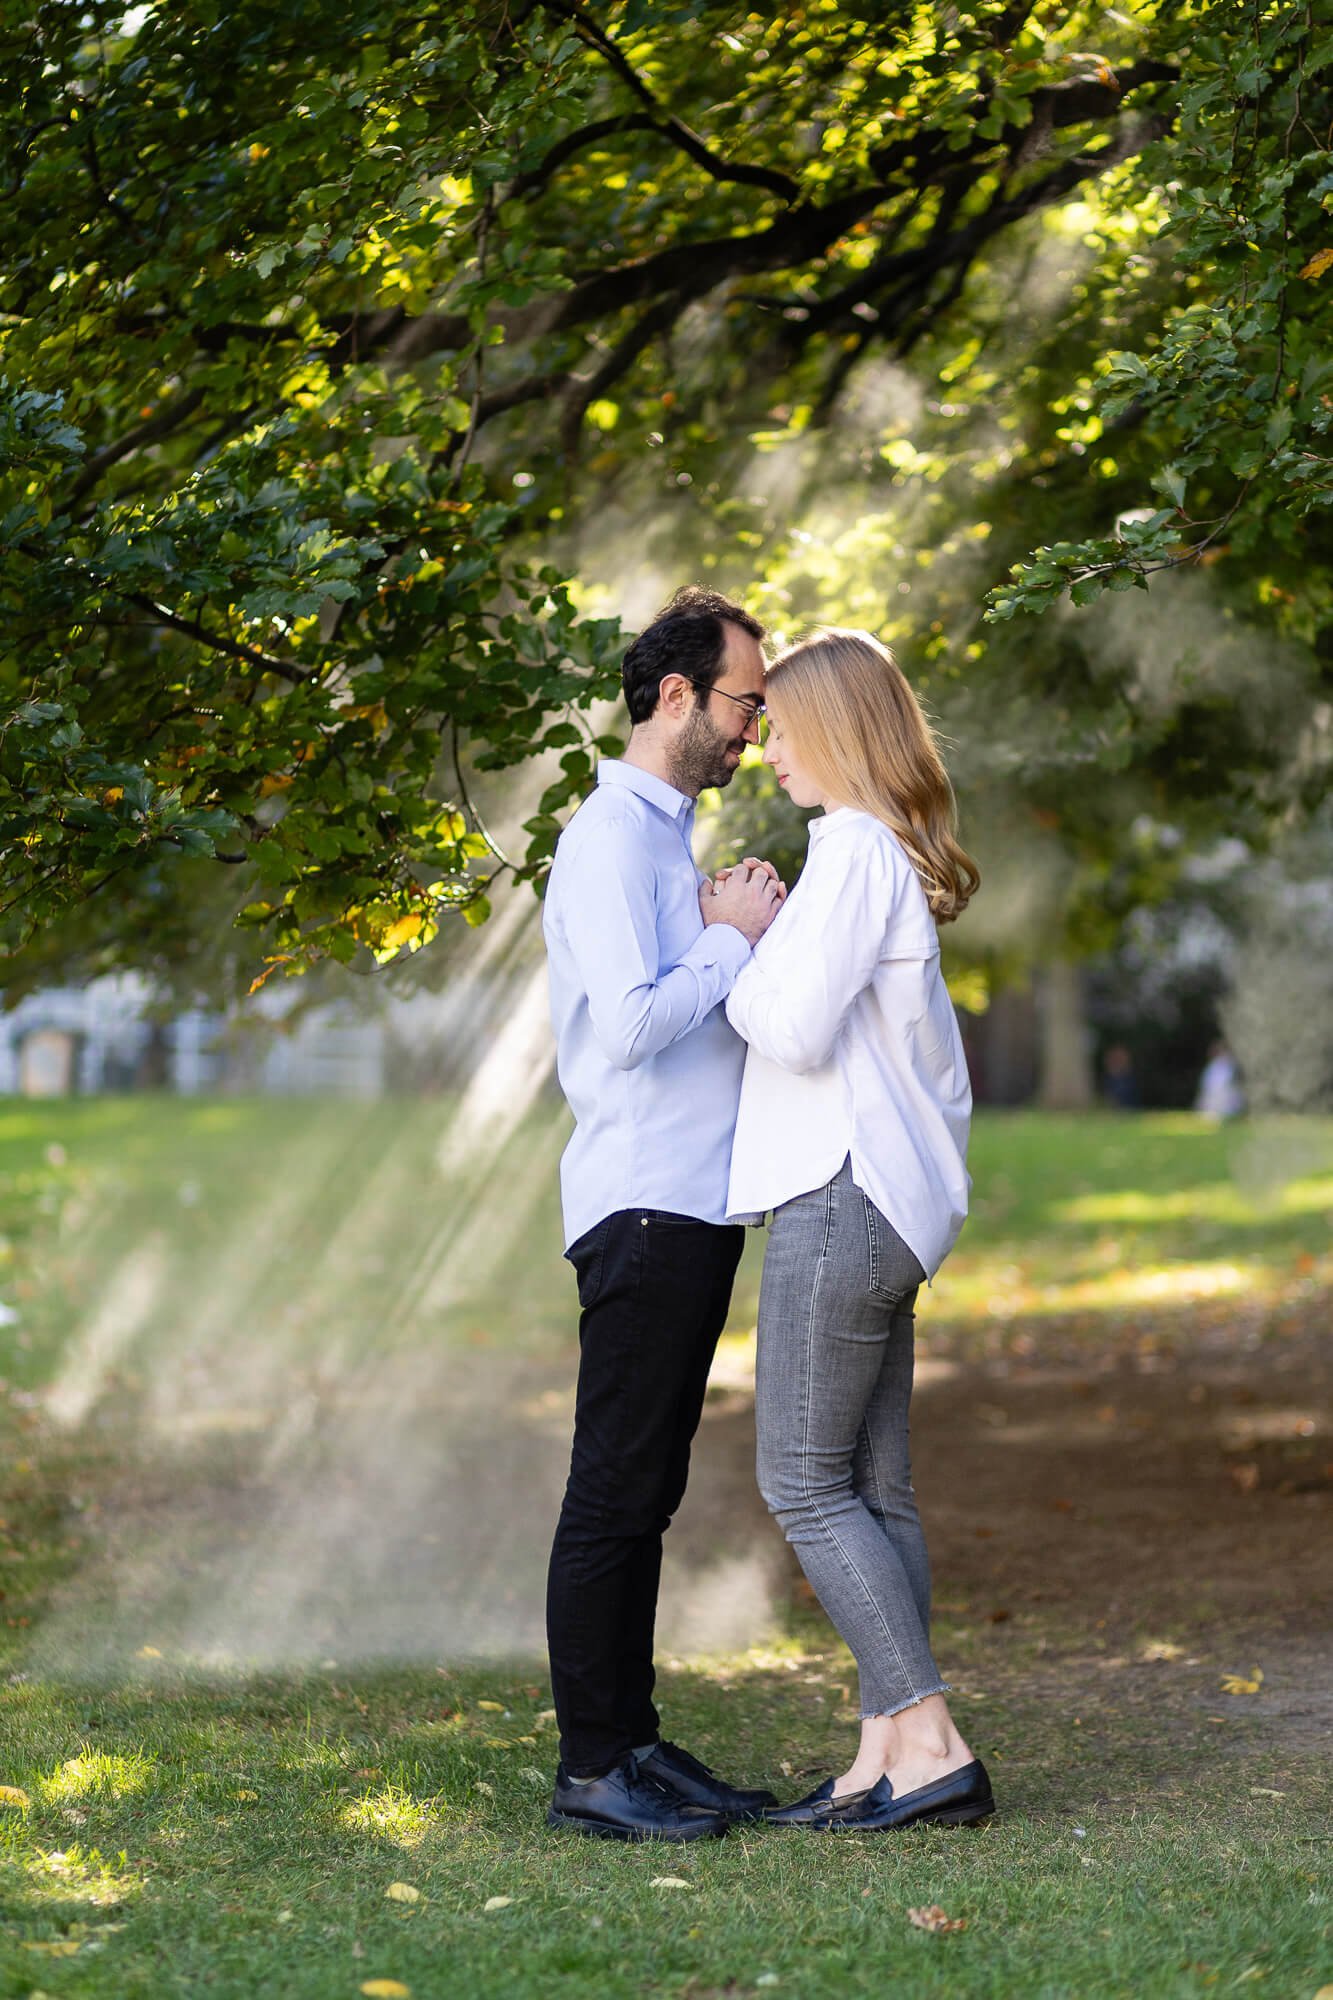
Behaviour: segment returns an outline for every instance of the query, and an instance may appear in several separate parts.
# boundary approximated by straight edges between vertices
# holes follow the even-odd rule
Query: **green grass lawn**
[[[372,1402],[376,1380],[438,1387],[442,1408],[493,1366],[516,1405],[538,1404],[572,1369],[571,1283],[560,1259],[551,1165],[562,1128],[556,1111],[538,1111],[484,1173],[447,1157],[448,1105],[139,1100],[0,1107],[0,1300],[11,1308],[0,1411],[0,1772],[0,1995],[113,2000],[196,1994],[336,2000],[393,1980],[419,2000],[464,1996],[900,1994],[1075,1999],[1243,1993],[1311,2000],[1331,1981],[1327,1739],[1274,1721],[1264,1695],[1227,1695],[1185,1594],[1165,1650],[1145,1617],[1091,1635],[1079,1604],[1039,1602],[1006,1625],[940,1611],[960,1720],[991,1766],[1002,1813],[982,1831],[816,1841],[755,1828],[694,1849],[629,1849],[547,1833],[543,1818],[554,1750],[542,1660],[210,1667],[141,1618],[133,1573],[96,1567],[97,1525],[133,1499],[135,1529],[187,1499],[205,1517],[261,1453],[274,1453],[301,1393]],[[1240,1357],[1262,1387],[1328,1319],[1333,1125],[1321,1120],[1215,1130],[1186,1117],[1056,1119],[1023,1113],[978,1118],[973,1159],[977,1210],[921,1315],[926,1344],[958,1364],[960,1410],[984,1406],[986,1369],[1038,1370],[1051,1357],[1170,1359],[1185,1398],[1195,1356]],[[800,1598],[756,1643],[663,1672],[666,1730],[727,1772],[793,1797],[838,1764],[850,1736],[848,1657]],[[398,1436],[380,1420],[348,1469],[346,1522],[381,1505]],[[743,1359],[759,1264],[753,1243],[738,1287],[727,1360]],[[907,1910],[936,1903],[967,1928],[938,1936],[912,1927]],[[1262,1569],[1264,1540],[1237,1531],[1235,1562]],[[85,1671],[105,1622],[121,1647]],[[1127,1566],[1155,1559],[1128,1541]]]

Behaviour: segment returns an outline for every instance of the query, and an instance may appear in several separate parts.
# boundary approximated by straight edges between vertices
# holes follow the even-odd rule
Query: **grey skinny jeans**
[[[850,1160],[827,1185],[784,1204],[773,1216],[761,1283],[756,1386],[759,1485],[819,1600],[858,1662],[861,1716],[893,1714],[947,1688],[930,1652],[930,1565],[910,1477],[908,1419],[913,1374],[914,1302],[925,1273],[914,1254],[851,1177]]]

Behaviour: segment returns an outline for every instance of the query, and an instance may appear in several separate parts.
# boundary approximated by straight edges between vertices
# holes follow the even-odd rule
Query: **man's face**
[[[684,793],[695,797],[702,789],[727,786],[738,765],[745,746],[758,741],[758,722],[753,710],[763,701],[764,659],[759,642],[731,621],[724,621],[725,643],[722,671],[709,691],[692,690],[669,753],[673,784]]]

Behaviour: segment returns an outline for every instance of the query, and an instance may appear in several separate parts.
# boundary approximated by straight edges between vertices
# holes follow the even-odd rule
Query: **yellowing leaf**
[[[409,914],[398,919],[385,932],[381,941],[381,949],[385,951],[395,950],[415,937],[423,928],[423,917],[419,914]],[[480,1703],[479,1706],[499,1709],[501,1705],[490,1703]]]
[[[242,1789],[237,1791],[233,1794],[233,1798],[237,1801],[254,1801],[258,1799],[258,1793],[250,1789]]]
[[[375,1978],[362,1983],[359,1990],[369,2000],[410,2000],[411,1988],[402,1982],[389,1978]]]
[[[1229,1695],[1240,1695],[1256,1693],[1260,1690],[1264,1677],[1262,1668],[1255,1666],[1249,1679],[1239,1675],[1228,1675],[1223,1677],[1221,1684],[1221,1691]]]
[[[687,1889],[692,1886],[686,1879],[675,1876],[662,1876],[654,1878],[650,1881],[650,1886],[656,1888],[681,1889]]]
[[[279,965],[292,962],[293,955],[284,953],[265,958],[265,970],[253,979],[248,989],[248,994],[252,995],[264,985]]]
[[[109,787],[103,792],[102,799],[103,804],[108,806],[123,799],[124,793],[124,788],[118,785]]]
[[[27,1807],[30,1803],[29,1795],[22,1788],[6,1785],[0,1785],[0,1805],[15,1807]]]
[[[137,1650],[136,1657],[142,1659],[154,1659],[162,1657],[160,1649],[150,1645],[146,1645]]]
[[[485,1912],[497,1911],[511,1906],[513,1898],[507,1895],[494,1895],[487,1899],[483,1907]]]
[[[258,796],[262,799],[284,792],[292,786],[294,779],[291,774],[270,774],[261,781],[258,790]]]
[[[934,1933],[958,1932],[967,1928],[967,1918],[950,1918],[938,1904],[908,1909],[907,1914],[910,1923],[915,1927]]]
[[[1318,279],[1333,266],[1333,248],[1324,248],[1315,254],[1300,271],[1299,276],[1306,279]]]
[[[482,1699],[477,1702],[477,1707],[483,1711],[502,1714],[505,1712],[503,1704],[489,1699]]]
[[[65,1939],[56,1941],[26,1941],[22,1947],[27,1950],[53,1956],[71,1956],[81,1949],[80,1941]]]
[[[384,1894],[386,1899],[405,1904],[414,1904],[420,1900],[420,1891],[412,1885],[398,1880],[387,1885]]]

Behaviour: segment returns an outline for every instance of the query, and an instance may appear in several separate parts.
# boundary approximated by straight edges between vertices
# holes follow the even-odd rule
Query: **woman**
[[[803,875],[729,995],[727,1014],[749,1046],[731,1169],[729,1208],[733,1220],[774,1211],[760,1294],[757,1387],[758,1482],[823,1605],[858,1661],[862,1718],[859,1747],[849,1767],[796,1804],[764,1815],[770,1822],[823,1830],[971,1822],[995,1810],[988,1777],[952,1722],[928,1639],[930,1570],[908,1468],[915,1295],[950,1250],[966,1214],[970,1091],[959,1031],[940,969],[936,926],[963,911],[980,877],[954,836],[954,796],[928,723],[891,654],[867,633],[829,630],[788,650],[766,676],[767,760],[797,805],[820,806]]]

